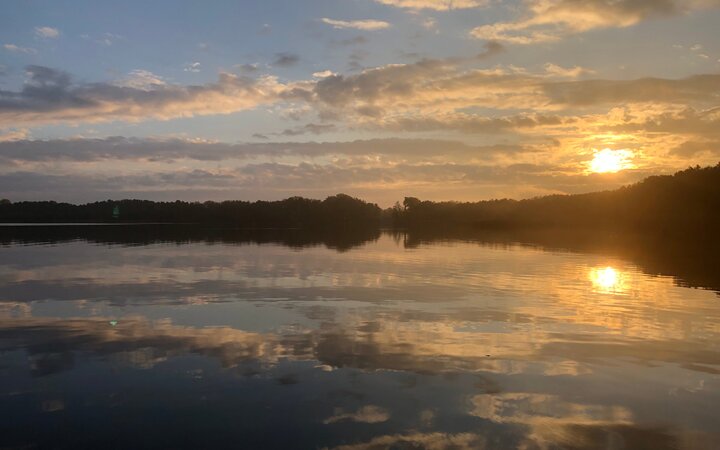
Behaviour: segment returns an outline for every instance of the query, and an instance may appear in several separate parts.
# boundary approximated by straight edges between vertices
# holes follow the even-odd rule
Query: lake
[[[306,233],[276,230],[250,231],[139,226],[1,227],[0,240],[0,448],[283,448],[304,449],[445,448],[529,449],[556,448],[720,449],[720,277],[716,252],[706,246],[599,234],[547,233],[425,234],[378,232]]]

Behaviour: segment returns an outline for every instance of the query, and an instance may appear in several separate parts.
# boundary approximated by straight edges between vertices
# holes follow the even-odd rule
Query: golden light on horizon
[[[607,148],[600,150],[595,150],[593,158],[589,163],[589,171],[595,173],[614,173],[634,167],[631,161],[634,156],[633,152],[629,150],[614,150]]]
[[[590,272],[590,279],[595,289],[596,290],[603,293],[620,293],[624,288],[623,276],[620,272],[612,267],[608,266],[607,267],[593,268]]]

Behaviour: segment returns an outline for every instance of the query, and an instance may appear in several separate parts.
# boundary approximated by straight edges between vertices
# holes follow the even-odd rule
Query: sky
[[[279,199],[297,195],[315,198],[344,193],[388,206],[408,195],[424,199],[469,201],[586,192],[615,188],[650,176],[720,161],[720,0],[422,0],[104,1],[3,0],[0,18],[0,197],[12,200],[50,200],[78,202],[128,198],[174,200]]]

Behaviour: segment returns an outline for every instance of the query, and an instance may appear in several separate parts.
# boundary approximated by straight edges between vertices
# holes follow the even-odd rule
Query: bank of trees
[[[0,202],[0,222],[60,223],[64,222],[99,223],[128,222],[221,224],[245,228],[276,228],[379,227],[382,210],[378,206],[343,194],[339,194],[322,200],[293,197],[278,201],[260,201],[186,202],[182,201],[168,202],[159,202],[140,200],[103,201],[79,205],[46,201],[32,202]]]
[[[720,229],[720,164],[713,167],[693,167],[670,176],[652,176],[639,183],[611,191],[574,195],[554,195],[525,200],[494,200],[471,203],[422,201],[412,197],[405,198],[403,204],[397,204],[390,213],[396,226],[407,228],[454,228],[459,226],[478,228],[538,227],[607,228],[640,229],[659,231],[686,230],[711,231]]]
[[[713,167],[693,167],[670,176],[652,176],[639,183],[616,190],[576,195],[554,195],[519,201],[504,199],[470,203],[422,201],[413,197],[406,197],[402,203],[383,211],[377,205],[342,194],[319,200],[296,197],[278,201],[158,202],[139,200],[104,201],[79,205],[51,202],[20,202],[0,201],[0,222],[143,222],[220,224],[243,228],[301,228],[305,229],[376,228],[383,226],[399,228],[423,228],[439,230],[461,227],[469,228],[558,227],[587,228],[626,228],[657,231],[672,230],[714,231],[720,228],[720,164]]]

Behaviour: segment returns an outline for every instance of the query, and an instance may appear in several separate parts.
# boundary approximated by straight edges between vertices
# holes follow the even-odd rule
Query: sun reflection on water
[[[592,281],[593,287],[598,292],[615,294],[616,293],[622,293],[625,289],[623,273],[610,266],[605,267],[600,267],[592,268],[590,272],[590,280]]]

